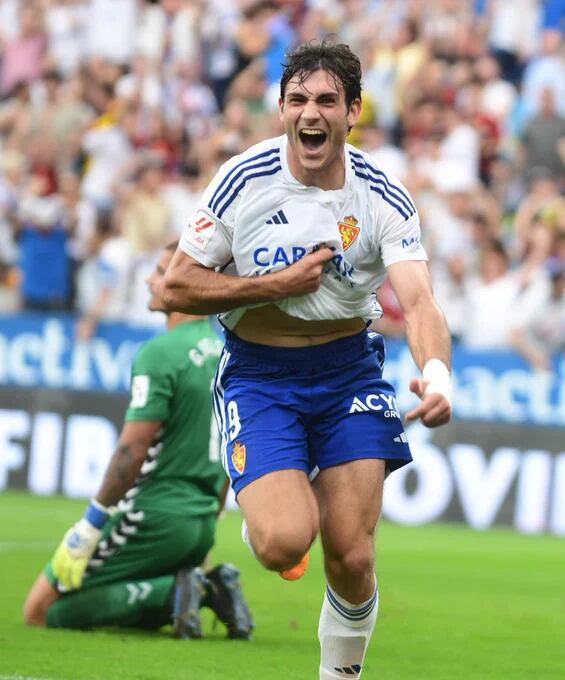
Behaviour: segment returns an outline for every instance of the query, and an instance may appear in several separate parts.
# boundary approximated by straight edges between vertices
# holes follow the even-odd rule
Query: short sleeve
[[[223,267],[233,258],[231,254],[237,197],[230,200],[234,158],[223,165],[204,192],[199,206],[195,213],[191,216],[186,227],[182,233],[179,245],[181,249],[206,267],[214,268]]]
[[[125,417],[126,421],[166,421],[169,413],[169,407],[174,388],[174,379],[171,371],[161,352],[157,352],[152,345],[148,344],[142,347],[135,358],[132,370],[130,401]]]
[[[190,218],[188,224],[180,237],[179,248],[205,266],[211,268],[222,267],[231,260],[231,248],[232,238],[226,226],[209,211],[200,207]]]
[[[421,233],[419,219],[417,212],[406,220],[398,211],[390,210],[380,233],[380,246],[383,263],[387,267],[397,262],[404,261],[424,261],[428,260],[426,252],[421,242]]]

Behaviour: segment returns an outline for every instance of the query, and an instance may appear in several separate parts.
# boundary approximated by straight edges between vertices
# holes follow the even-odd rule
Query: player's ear
[[[278,101],[279,111],[279,120],[281,120],[282,122],[283,116],[283,108],[284,102],[282,98],[280,96]]]
[[[350,105],[347,116],[347,120],[349,127],[353,127],[356,123],[361,115],[362,105],[361,99],[357,98],[352,101]]]

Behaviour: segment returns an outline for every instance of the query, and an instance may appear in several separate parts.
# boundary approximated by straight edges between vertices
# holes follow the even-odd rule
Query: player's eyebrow
[[[306,98],[310,93],[306,90],[298,89],[300,90],[292,90],[286,93],[286,97],[295,97]],[[335,90],[328,90],[319,93],[315,98],[318,99],[326,97],[330,97],[335,98],[339,97],[339,92]]]

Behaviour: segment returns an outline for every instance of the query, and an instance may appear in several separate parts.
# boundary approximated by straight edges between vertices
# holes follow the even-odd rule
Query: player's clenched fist
[[[303,295],[317,291],[320,286],[323,272],[326,264],[334,256],[334,252],[328,247],[323,247],[318,250],[306,255],[290,266],[275,274],[282,282],[284,288],[283,293],[284,297],[290,297]]]
[[[449,371],[443,362],[435,358],[428,361],[423,369],[423,378],[413,378],[410,383],[410,390],[422,400],[418,406],[406,414],[406,420],[411,421],[419,419],[428,427],[436,427],[446,424],[450,420],[452,413],[450,376]]]
[[[52,565],[54,574],[63,590],[71,590],[80,588],[88,563],[95,551],[102,534],[101,530],[108,517],[108,510],[94,501],[92,501],[85,514],[75,525],[68,530],[53,556]]]

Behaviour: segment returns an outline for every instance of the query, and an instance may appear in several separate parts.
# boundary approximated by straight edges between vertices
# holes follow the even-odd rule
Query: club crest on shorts
[[[347,250],[355,241],[361,229],[357,226],[358,220],[353,216],[348,216],[343,219],[343,221],[338,223],[338,227],[340,234],[344,250]]]
[[[234,467],[239,474],[242,474],[245,468],[246,460],[246,449],[245,445],[240,442],[236,441],[233,446],[232,456],[231,457]]]

